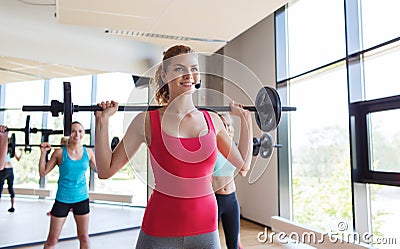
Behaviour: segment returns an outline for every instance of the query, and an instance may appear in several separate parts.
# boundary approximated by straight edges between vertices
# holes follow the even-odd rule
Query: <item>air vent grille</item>
[[[141,37],[154,38],[165,39],[183,41],[191,41],[208,42],[212,43],[215,42],[222,43],[220,42],[227,43],[227,41],[215,39],[197,38],[193,37],[189,37],[172,35],[161,34],[132,31],[124,30],[111,29],[107,29],[106,28],[105,33],[110,34],[124,36],[132,36]]]

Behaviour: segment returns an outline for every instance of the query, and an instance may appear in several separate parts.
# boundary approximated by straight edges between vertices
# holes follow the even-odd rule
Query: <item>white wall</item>
[[[228,79],[233,79],[233,83],[225,81],[224,86],[224,93],[232,97],[235,101],[253,105],[257,92],[261,89],[263,85],[275,87],[275,62],[274,21],[274,16],[271,15],[229,43],[224,49],[224,55],[230,58],[225,58],[224,69],[224,77]],[[241,208],[241,215],[246,218],[271,227],[271,217],[278,214],[278,187],[277,154],[276,149],[270,161],[263,159],[259,156],[253,158],[253,167],[255,175],[251,176],[251,180],[257,179],[253,176],[260,176],[260,178],[252,184],[249,183],[249,177],[244,178],[236,176],[237,192]],[[262,133],[253,118],[253,128],[255,137],[260,137]],[[276,131],[270,133],[276,140]],[[261,174],[264,169],[266,170]]]

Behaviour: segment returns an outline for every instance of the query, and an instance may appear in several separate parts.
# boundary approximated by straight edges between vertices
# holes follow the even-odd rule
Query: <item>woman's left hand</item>
[[[240,170],[239,173],[242,177],[245,177],[246,176],[248,171],[246,170]]]

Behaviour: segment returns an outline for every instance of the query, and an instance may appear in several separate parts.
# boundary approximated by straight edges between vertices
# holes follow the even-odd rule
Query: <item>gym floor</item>
[[[15,213],[10,213],[6,211],[10,206],[9,196],[3,196],[0,205],[0,248],[42,248],[42,243],[38,244],[38,242],[42,242],[46,240],[48,232],[50,220],[50,216],[47,216],[47,212],[51,209],[54,200],[43,200],[19,197],[15,198]],[[133,207],[117,205],[90,203],[91,213],[89,227],[89,233],[93,235],[107,233],[111,235],[116,233],[110,233],[110,231],[126,231],[127,235],[122,244],[127,248],[132,248],[136,241],[137,233],[140,226],[145,209],[141,207]],[[76,228],[73,215],[69,215],[64,226],[60,237],[61,241],[70,238],[76,237]],[[113,236],[113,240],[93,240],[93,244],[92,248],[110,248],[117,249],[116,245],[121,243],[116,243],[115,239],[121,236]],[[79,248],[79,246],[71,246],[71,244],[77,243],[76,239],[65,240],[66,247],[56,247],[59,248]],[[106,246],[106,241],[113,242],[113,246]],[[97,247],[95,243],[99,243]],[[21,245],[29,245],[25,247]],[[128,247],[125,245],[133,245]],[[13,246],[20,245],[17,247]],[[130,239],[130,241],[125,240]]]
[[[0,248],[40,249],[43,248],[43,242],[47,236],[50,217],[46,214],[51,208],[54,200],[43,200],[19,197],[15,198],[15,213],[6,212],[10,205],[9,196],[3,196],[0,205]],[[91,213],[89,229],[91,244],[91,248],[98,249],[108,248],[119,249],[134,248],[144,212],[144,208],[105,204],[91,203]],[[305,245],[286,244],[286,245],[269,243],[263,244],[257,241],[257,237],[258,233],[264,231],[264,227],[246,220],[241,220],[241,238],[242,242],[246,248],[256,249],[267,248],[313,248]],[[69,215],[62,231],[57,248],[62,249],[79,248],[79,241],[75,239],[76,233],[75,223],[72,215]],[[224,239],[223,232],[220,228],[220,233],[222,248],[226,248],[224,245]]]

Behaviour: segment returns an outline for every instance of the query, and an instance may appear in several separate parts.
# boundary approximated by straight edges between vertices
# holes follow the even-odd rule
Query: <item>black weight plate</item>
[[[73,109],[72,107],[73,105],[71,99],[71,87],[70,82],[64,82],[64,107],[63,111],[64,117],[64,136],[70,136],[71,132],[72,120],[72,113]]]
[[[252,154],[253,156],[257,156],[259,152],[260,148],[260,142],[258,138],[254,137],[253,138],[253,150]]]
[[[9,137],[8,146],[8,153],[9,153],[11,158],[13,158],[15,155],[16,142],[16,138],[15,133],[12,133],[10,139]]]
[[[272,154],[274,148],[274,144],[273,139],[271,135],[267,133],[264,133],[260,138],[260,156],[263,158],[270,158]]]
[[[258,93],[256,97],[255,103],[255,107],[257,111],[255,114],[257,124],[262,131],[267,132],[271,131],[275,129],[279,123],[281,116],[281,104],[279,96],[275,89],[268,87],[263,87]]]
[[[113,151],[120,141],[118,137],[113,137],[112,141],[111,142],[111,150]]]
[[[27,115],[26,120],[26,124],[24,129],[25,137],[25,145],[29,145],[30,143],[30,135],[31,131],[30,124],[30,115]]]

